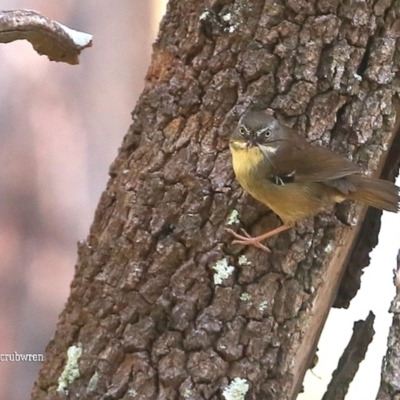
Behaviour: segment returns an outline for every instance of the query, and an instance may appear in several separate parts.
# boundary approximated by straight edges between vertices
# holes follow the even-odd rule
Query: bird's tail
[[[360,201],[370,206],[381,209],[393,212],[398,212],[400,209],[400,194],[399,196],[400,188],[389,181],[357,175],[352,175],[347,178],[351,181],[357,190],[348,194],[347,198],[353,200]]]

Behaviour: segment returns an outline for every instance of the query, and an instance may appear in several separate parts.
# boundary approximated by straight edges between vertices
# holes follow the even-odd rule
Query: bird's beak
[[[253,147],[257,146],[257,145],[256,141],[252,138],[250,138],[247,142],[247,147]]]

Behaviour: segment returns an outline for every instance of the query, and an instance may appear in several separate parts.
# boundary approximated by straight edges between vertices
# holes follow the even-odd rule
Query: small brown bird
[[[312,145],[290,128],[282,124],[275,118],[272,110],[258,111],[249,111],[243,114],[229,141],[235,175],[242,187],[256,199],[267,206],[281,218],[283,225],[258,237],[251,237],[243,229],[244,235],[240,235],[230,229],[226,229],[237,239],[233,243],[256,246],[266,251],[270,251],[261,241],[290,228],[298,221],[312,215],[329,210],[334,203],[339,203],[345,200],[356,200],[377,208],[393,212],[399,212],[400,188],[388,181],[362,176],[360,168],[345,158],[325,148]]]

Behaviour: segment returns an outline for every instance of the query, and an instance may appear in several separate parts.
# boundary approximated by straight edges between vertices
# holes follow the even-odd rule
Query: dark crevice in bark
[[[363,77],[364,74],[368,66],[370,60],[371,48],[373,46],[374,40],[374,36],[370,36],[367,43],[366,48],[365,46],[363,57],[357,69],[357,74],[362,77]]]

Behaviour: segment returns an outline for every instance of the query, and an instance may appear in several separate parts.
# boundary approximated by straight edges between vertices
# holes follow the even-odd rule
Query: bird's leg
[[[255,237],[252,237],[243,229],[240,230],[245,234],[241,235],[230,229],[225,227],[225,230],[234,236],[238,240],[235,240],[231,243],[233,244],[252,245],[261,249],[265,251],[270,252],[269,248],[260,243],[262,240],[266,239],[286,230],[291,228],[294,225],[283,225],[273,230],[263,234]]]

